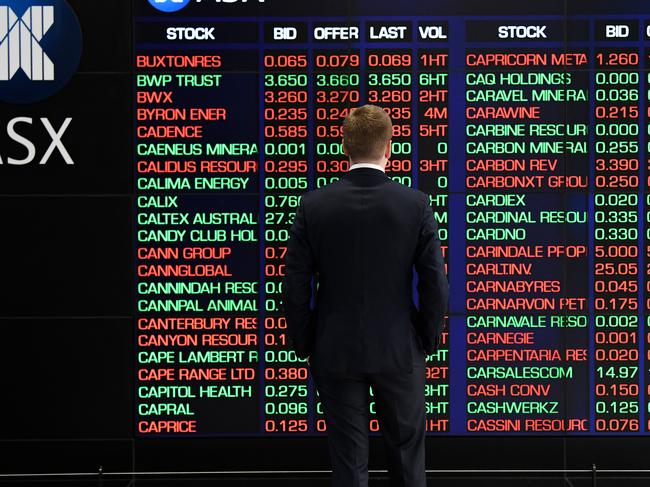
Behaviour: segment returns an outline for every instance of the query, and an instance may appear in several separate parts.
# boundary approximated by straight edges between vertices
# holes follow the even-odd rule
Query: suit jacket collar
[[[355,179],[358,177],[363,178],[372,177],[380,179],[387,179],[388,177],[385,172],[372,168],[360,167],[349,171],[344,175],[351,179]]]

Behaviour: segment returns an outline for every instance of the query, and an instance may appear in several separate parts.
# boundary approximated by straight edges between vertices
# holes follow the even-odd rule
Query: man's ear
[[[384,156],[388,159],[390,158],[391,154],[391,148],[392,140],[393,139],[389,140],[385,148],[385,151]]]
[[[345,144],[345,140],[343,137],[341,140],[343,151],[344,154],[349,157],[349,154],[346,148]]]

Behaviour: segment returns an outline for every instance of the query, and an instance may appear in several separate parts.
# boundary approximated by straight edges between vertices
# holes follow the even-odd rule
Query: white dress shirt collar
[[[376,164],[370,163],[355,163],[350,165],[350,170],[351,170],[359,168],[371,168],[385,172],[385,169],[380,166]]]

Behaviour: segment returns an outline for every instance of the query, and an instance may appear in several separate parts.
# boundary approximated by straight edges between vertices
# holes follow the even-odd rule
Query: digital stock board
[[[197,1],[135,1],[133,68],[135,165],[136,375],[136,434],[141,437],[176,436],[316,436],[327,432],[321,406],[306,363],[292,353],[282,312],[281,287],[289,229],[302,194],[337,180],[350,168],[341,146],[341,122],[351,109],[369,102],[383,107],[393,120],[392,155],[385,170],[394,181],[427,192],[437,224],[452,290],[442,348],[426,360],[426,427],[430,435],[646,435],[650,430],[650,259],[650,11],[638,10],[642,2],[474,2],[355,1],[323,3],[285,0]],[[380,431],[371,394],[369,431]]]

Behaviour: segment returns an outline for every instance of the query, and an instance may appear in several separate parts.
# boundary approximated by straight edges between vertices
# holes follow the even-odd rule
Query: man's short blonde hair
[[[350,111],[343,123],[343,144],[351,160],[355,161],[372,160],[380,159],[384,154],[384,150],[392,135],[392,122],[390,116],[380,107],[373,105],[365,105]]]

